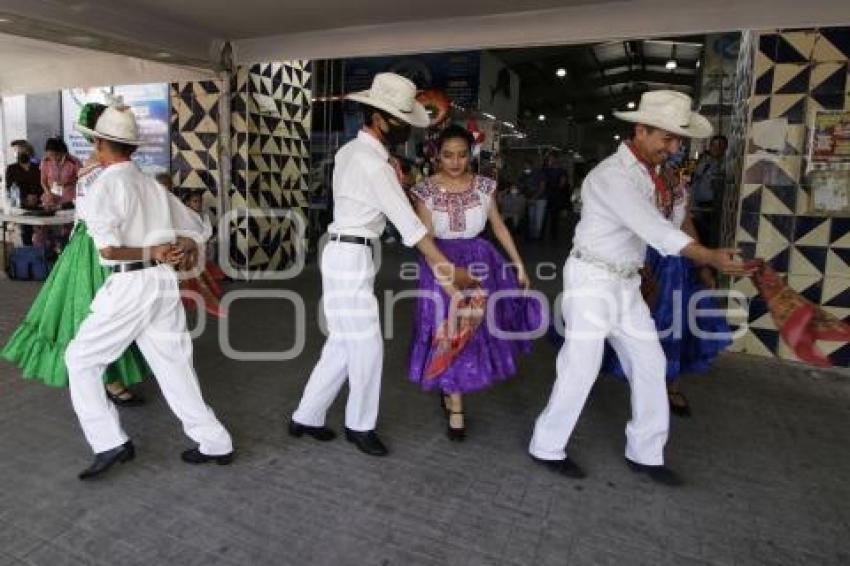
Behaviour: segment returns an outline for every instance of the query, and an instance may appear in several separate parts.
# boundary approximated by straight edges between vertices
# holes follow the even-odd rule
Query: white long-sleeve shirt
[[[400,186],[396,174],[389,162],[389,154],[384,146],[370,134],[361,130],[356,138],[343,146],[336,154],[333,178],[334,220],[328,229],[330,233],[363,237],[372,239],[380,236],[385,228],[387,217],[396,226],[406,246],[415,246],[427,233],[427,229],[417,216]]]
[[[663,216],[655,204],[655,185],[644,165],[639,162],[627,145],[623,143],[614,154],[603,161],[588,174],[584,181],[581,192],[582,202],[581,218],[575,230],[574,246],[613,265],[643,265],[647,243],[663,255],[676,255],[693,240]]]
[[[177,235],[192,237],[200,242],[207,241],[211,231],[197,214],[164,189],[151,177],[145,174],[132,162],[123,162],[111,165],[100,171],[85,191],[84,198],[78,202],[77,211],[78,218],[86,223],[89,233],[98,249],[109,247],[145,247],[174,241]],[[123,262],[107,260],[101,257],[101,264],[111,265]]]

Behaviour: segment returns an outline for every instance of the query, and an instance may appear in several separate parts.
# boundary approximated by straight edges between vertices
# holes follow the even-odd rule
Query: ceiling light
[[[617,134],[613,136],[613,137],[615,141],[619,141],[621,138],[622,137],[618,134]]]
[[[696,62],[696,68],[700,68],[701,64],[701,62],[702,61],[698,60]]]
[[[538,117],[538,120],[541,121],[541,122],[546,120],[546,116],[544,114],[540,114]]]
[[[636,107],[636,103],[633,101],[629,101],[627,104],[627,108],[629,109],[633,109]]]
[[[493,120],[497,119],[496,118],[494,115],[486,112],[485,111],[482,115],[487,118]]]
[[[676,69],[678,65],[676,61],[672,59],[668,61],[667,62],[665,66],[667,70],[671,70],[671,71]]]
[[[598,114],[596,118],[599,121],[604,121],[605,117],[603,114]]]
[[[558,68],[556,71],[556,76],[560,78],[564,78],[567,74],[567,70],[564,68]]]
[[[161,58],[166,59],[164,58],[169,58],[172,56],[171,53],[162,51],[164,52],[158,52],[154,55],[158,58]]]
[[[11,20],[7,18],[0,18],[0,24],[7,23],[11,23]]]

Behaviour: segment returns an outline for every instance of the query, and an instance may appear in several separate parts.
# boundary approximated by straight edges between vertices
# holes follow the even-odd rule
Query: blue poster
[[[70,153],[85,162],[91,153],[92,147],[73,127],[82,105],[88,102],[105,102],[110,95],[123,97],[124,103],[130,106],[136,117],[141,138],[145,143],[134,153],[133,158],[143,171],[152,174],[169,171],[171,161],[169,92],[167,83],[155,83],[151,84],[64,90],[62,94],[62,105],[64,137],[69,148]]]

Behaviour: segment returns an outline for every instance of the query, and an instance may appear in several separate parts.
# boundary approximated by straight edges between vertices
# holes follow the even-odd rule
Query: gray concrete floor
[[[386,459],[367,458],[342,439],[321,445],[311,439],[295,440],[285,434],[284,419],[292,412],[322,343],[312,313],[306,353],[290,362],[236,362],[221,355],[214,325],[196,341],[196,364],[208,402],[233,433],[240,454],[233,466],[190,467],[180,462],[179,451],[190,444],[150,381],[139,388],[149,401],[145,407],[122,409],[123,423],[137,445],[137,459],[93,483],[78,482],[76,474],[91,458],[65,392],[21,380],[15,367],[0,364],[0,565],[19,564],[331,565],[850,564],[850,375],[819,373],[784,364],[737,355],[724,355],[709,375],[687,380],[684,386],[695,410],[692,419],[675,419],[667,452],[669,463],[684,475],[688,485],[677,490],[658,487],[630,473],[623,464],[624,425],[628,417],[628,390],[610,378],[601,378],[580,423],[570,451],[591,475],[584,481],[565,480],[531,463],[524,450],[533,420],[545,403],[554,375],[554,349],[543,339],[524,361],[519,378],[467,399],[469,437],[464,444],[449,443],[436,396],[423,394],[405,380],[410,315],[403,307],[395,318],[402,335],[388,343],[379,429],[393,453]],[[283,304],[245,301],[235,306],[231,319],[234,347],[247,349],[282,348],[291,342],[291,311]],[[5,341],[37,292],[37,284],[0,281],[0,340]],[[316,268],[291,283],[253,285],[295,289],[313,306],[320,290]],[[380,287],[397,287],[397,252],[381,276]],[[335,403],[328,424],[341,429],[344,403]],[[564,255],[549,249],[530,250],[531,259]],[[538,286],[554,293],[558,281]]]

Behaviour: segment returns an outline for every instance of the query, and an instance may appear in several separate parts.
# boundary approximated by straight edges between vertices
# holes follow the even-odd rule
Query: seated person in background
[[[63,140],[58,138],[48,138],[45,148],[45,156],[40,165],[41,175],[41,184],[44,194],[42,201],[45,207],[72,207],[75,197],[76,185],[82,164],[77,158],[69,154],[67,146]]]

